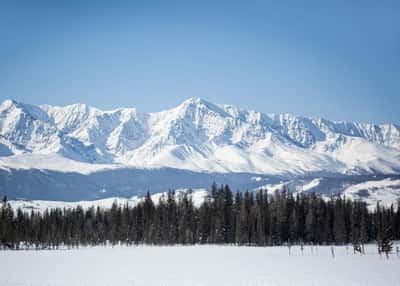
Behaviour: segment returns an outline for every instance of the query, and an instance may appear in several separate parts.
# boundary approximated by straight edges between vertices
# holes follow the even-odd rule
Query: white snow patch
[[[258,182],[262,181],[262,177],[256,176],[255,177],[251,177],[251,180]]]
[[[320,178],[315,178],[317,179],[314,179],[307,183],[301,186],[301,191],[308,191],[316,187],[320,184],[321,180]]]
[[[396,202],[400,197],[400,180],[393,180],[389,178],[385,179],[376,181],[369,181],[347,187],[342,194],[347,198],[355,200],[362,200],[367,202],[371,209],[374,209],[378,201],[382,207],[383,206],[388,207],[393,204],[396,204]]]

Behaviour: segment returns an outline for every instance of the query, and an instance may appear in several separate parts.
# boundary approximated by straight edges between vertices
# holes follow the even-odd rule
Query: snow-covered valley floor
[[[185,246],[163,247],[137,246],[127,247],[123,246],[83,248],[70,250],[42,250],[0,251],[0,285],[5,286],[98,286],[103,285],[156,286],[195,286],[210,285],[221,286],[225,285],[262,286],[266,285],[279,286],[358,285],[367,286],[400,285],[400,258],[394,254],[388,259],[378,256],[375,245],[368,245],[366,255],[353,255],[351,247],[334,247],[336,257],[332,259],[330,247],[305,247],[303,256],[299,247],[292,247],[290,256],[287,247],[265,247],[207,246]]]

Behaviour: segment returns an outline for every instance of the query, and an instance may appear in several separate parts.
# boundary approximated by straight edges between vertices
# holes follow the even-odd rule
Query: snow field
[[[400,258],[393,254],[387,259],[378,255],[375,245],[367,245],[365,255],[354,255],[351,247],[335,246],[335,259],[331,255],[331,248],[327,246],[312,247],[306,245],[302,254],[299,246],[292,247],[290,256],[288,247],[254,247],[212,246],[174,246],[164,247],[140,246],[90,247],[70,250],[36,251],[0,251],[0,286],[72,286],[76,285],[85,286],[99,285],[160,286],[204,286],[208,285],[223,286],[292,286],[345,285],[349,286],[400,285],[399,273],[400,267]]]

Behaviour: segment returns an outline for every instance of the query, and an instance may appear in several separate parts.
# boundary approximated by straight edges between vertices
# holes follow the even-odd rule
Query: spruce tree
[[[381,253],[385,253],[385,254],[388,260],[389,259],[389,255],[392,251],[393,247],[393,243],[391,239],[391,231],[390,226],[385,227],[387,228],[382,229],[381,233],[379,234],[378,243],[378,252]]]

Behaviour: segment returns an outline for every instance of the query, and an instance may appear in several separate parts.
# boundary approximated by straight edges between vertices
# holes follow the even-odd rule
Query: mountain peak
[[[12,99],[7,99],[3,101],[0,105],[0,110],[5,110],[18,105],[18,102]]]
[[[15,116],[21,113],[30,116],[34,119],[39,119],[44,121],[48,121],[48,117],[46,113],[42,111],[39,107],[32,105],[19,102],[16,101],[12,99],[6,99],[1,103],[0,108],[0,112],[13,112]]]
[[[196,97],[192,97],[182,102],[179,106],[183,107],[196,106],[204,106],[208,108],[212,109],[218,106],[215,105],[215,104],[205,100],[201,98]]]
[[[181,103],[176,109],[177,110],[181,113],[186,114],[192,114],[199,113],[199,112],[203,115],[204,111],[211,112],[217,114],[218,114],[223,117],[226,117],[230,115],[220,106],[208,101],[201,98],[199,98],[193,97],[195,98],[190,98]]]

